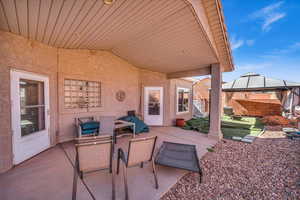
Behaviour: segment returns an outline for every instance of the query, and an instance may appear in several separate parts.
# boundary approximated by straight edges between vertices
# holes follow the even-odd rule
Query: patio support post
[[[215,64],[211,64],[211,93],[210,118],[210,123],[209,136],[218,139],[222,139],[223,135],[221,131],[221,117],[222,109],[221,111],[222,104],[221,100],[222,92],[222,75],[221,68],[219,63]]]

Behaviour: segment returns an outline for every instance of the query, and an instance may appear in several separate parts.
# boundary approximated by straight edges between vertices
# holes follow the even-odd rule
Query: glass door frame
[[[164,122],[164,88],[161,86],[156,86],[158,87],[152,86],[144,86],[144,106],[143,110],[144,118],[145,123],[151,126],[163,126]],[[149,112],[149,91],[151,91],[152,90],[158,90],[160,93],[160,115],[149,115],[148,110]]]
[[[46,149],[50,147],[50,133],[49,129],[50,125],[49,104],[49,78],[46,76],[18,70],[12,69],[10,73],[11,73],[11,83],[10,81],[11,89],[11,122],[12,126],[13,157],[13,163],[18,164],[28,159]],[[21,114],[20,91],[20,80],[23,79],[36,81],[40,81],[44,83],[44,105],[45,110],[44,114],[45,124],[45,129],[41,130],[25,136],[21,136]]]

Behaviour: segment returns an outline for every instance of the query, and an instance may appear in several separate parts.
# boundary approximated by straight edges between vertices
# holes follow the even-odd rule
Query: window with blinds
[[[77,108],[100,107],[101,105],[101,84],[100,82],[92,81],[79,80],[69,79],[65,79],[64,82],[64,107],[68,109]]]

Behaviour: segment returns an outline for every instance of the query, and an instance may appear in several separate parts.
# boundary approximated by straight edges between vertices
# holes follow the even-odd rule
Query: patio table
[[[182,169],[199,173],[200,177],[200,183],[201,181],[202,175],[202,171],[200,165],[197,153],[196,146],[194,145],[185,144],[168,142],[164,141],[162,145],[161,145],[157,154],[155,158],[155,164],[176,168]]]
[[[115,129],[118,129],[126,127],[132,127],[133,131],[133,133],[131,134],[124,134],[117,136],[115,131],[114,133],[115,135],[115,142],[116,144],[116,139],[117,137],[121,137],[125,135],[132,135],[134,139],[135,137],[135,123],[122,120],[116,120],[115,123]]]

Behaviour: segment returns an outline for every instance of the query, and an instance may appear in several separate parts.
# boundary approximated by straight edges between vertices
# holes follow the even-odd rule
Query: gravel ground
[[[215,152],[209,152],[201,159],[201,163],[203,170],[203,181],[199,185],[199,176],[195,173],[188,173],[177,182],[160,200],[187,199],[191,200],[195,199],[216,200],[222,199],[227,200],[240,200],[244,199],[263,200],[280,200],[289,200],[300,199],[300,140],[285,139],[283,132],[268,131],[260,137],[256,139],[254,143],[248,144],[230,140],[221,140],[214,148]]]

